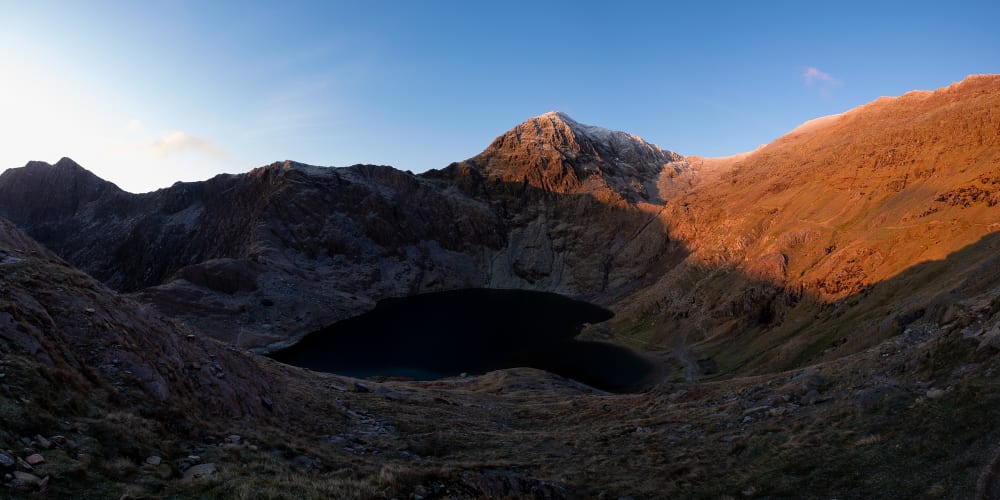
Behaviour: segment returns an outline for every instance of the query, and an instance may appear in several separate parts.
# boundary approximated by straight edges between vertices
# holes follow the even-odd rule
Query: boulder
[[[195,465],[186,470],[183,477],[183,482],[189,482],[215,474],[217,471],[217,466],[213,463],[206,463]]]
[[[43,483],[43,479],[33,474],[20,471],[13,471],[13,481],[9,485],[16,490],[32,490],[40,487]]]
[[[2,451],[0,451],[0,469],[9,469],[14,468],[17,462],[15,458],[9,455]]]

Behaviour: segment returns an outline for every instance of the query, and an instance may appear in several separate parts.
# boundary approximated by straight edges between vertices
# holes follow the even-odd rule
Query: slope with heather
[[[117,289],[228,342],[247,347],[278,347],[328,323],[369,310],[380,298],[467,287],[522,288],[558,292],[610,307],[617,315],[611,329],[589,333],[628,342],[690,366],[693,357],[714,357],[722,373],[787,368],[859,351],[900,332],[938,300],[945,281],[910,282],[891,279],[924,262],[941,259],[997,230],[1000,76],[972,76],[947,88],[882,99],[842,114],[813,121],[752,152],[723,159],[684,158],[628,134],[582,124],[557,111],[537,116],[504,133],[476,157],[419,175],[373,166],[322,168],[287,162],[140,195],[122,192],[66,159],[54,165],[34,164],[0,174],[0,211],[56,252]],[[978,268],[971,266],[947,275],[948,283],[959,283]]]
[[[684,262],[627,304],[623,315],[645,319],[633,332],[654,344],[669,343],[682,331],[686,342],[702,342],[745,369],[760,371],[796,365],[863,349],[899,332],[949,293],[964,297],[954,285],[985,273],[997,279],[990,266],[971,265],[992,258],[988,250],[966,254],[970,265],[947,270],[923,280],[893,279],[923,263],[938,261],[1000,229],[997,203],[1000,160],[1000,76],[974,76],[944,89],[882,99],[840,115],[811,123],[747,155],[723,160],[686,159],[699,183],[669,203],[661,218],[672,234],[683,240],[690,254]]]

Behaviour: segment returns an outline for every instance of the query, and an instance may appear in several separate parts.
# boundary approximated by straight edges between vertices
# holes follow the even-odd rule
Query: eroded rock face
[[[72,268],[49,251],[27,238],[8,221],[0,219],[0,254],[19,256],[18,261],[0,265],[0,345],[3,351],[24,355],[62,375],[53,384],[66,384],[89,395],[97,405],[116,405],[151,411],[167,407],[186,412],[193,418],[221,416],[267,416],[280,400],[271,375],[259,368],[256,361],[248,355],[230,350],[220,343],[193,333],[152,313],[130,299],[123,298],[89,276]]]
[[[483,285],[485,249],[500,247],[503,235],[496,231],[493,215],[475,201],[443,194],[441,190],[413,176],[386,167],[360,166],[347,169],[322,169],[286,162],[265,167],[240,176],[223,175],[201,183],[180,183],[160,191],[138,195],[123,193],[108,184],[97,194],[55,213],[26,209],[4,196],[4,212],[59,254],[116,289],[126,291],[172,315],[187,319],[224,339],[252,347],[285,340],[371,306],[377,298],[427,289]],[[74,176],[93,176],[65,161],[53,166],[31,165],[4,173],[0,182],[9,191],[72,189]]]
[[[724,350],[733,336],[754,336],[760,349],[793,364],[803,362],[785,341],[804,321],[824,325],[817,330],[847,332],[894,315],[859,299],[883,282],[883,292],[918,310],[936,299],[931,286],[913,287],[896,278],[922,262],[939,260],[999,229],[995,211],[1000,105],[1000,76],[971,77],[948,88],[884,99],[837,116],[814,121],[753,152],[724,159],[684,158],[630,135],[581,124],[556,111],[535,117],[504,133],[476,157],[418,175],[369,164],[333,169],[286,162],[139,195],[124,193],[65,159],[56,165],[34,164],[0,174],[0,211],[56,253],[116,289],[239,346],[275,349],[332,322],[370,310],[382,298],[461,288],[517,288],[560,293],[610,307],[625,330],[651,345],[669,346],[707,341]],[[865,348],[899,329],[887,326],[864,342],[849,341],[836,353]],[[862,307],[858,314],[844,314],[841,307]],[[793,348],[818,353],[804,344]]]
[[[654,184],[666,164],[681,160],[682,156],[665,150],[634,135],[579,123],[561,112],[550,112],[531,119],[500,136],[481,154],[467,162],[482,169],[490,179],[536,187],[542,191],[562,194],[585,193],[595,197],[606,203],[613,201],[634,203],[640,200],[647,201],[656,197]]]
[[[109,285],[240,347],[277,348],[332,322],[366,311],[382,298],[458,288],[490,287],[538,289],[591,298],[606,303],[646,280],[647,264],[632,262],[630,246],[651,228],[654,253],[663,250],[663,230],[635,202],[653,197],[645,187],[654,183],[664,163],[680,157],[627,134],[581,125],[561,114],[551,113],[533,119],[502,136],[476,159],[418,176],[385,167],[365,165],[333,169],[288,162],[272,164],[241,175],[221,175],[204,182],[182,183],[149,194],[126,194],[65,158],[55,165],[36,163],[0,175],[0,214],[9,217],[62,256]],[[41,198],[4,196],[10,193],[37,193],[67,202],[49,208]]]

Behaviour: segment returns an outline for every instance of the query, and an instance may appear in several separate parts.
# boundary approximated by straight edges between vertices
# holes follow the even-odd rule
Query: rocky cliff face
[[[926,308],[931,292],[909,301],[900,289],[883,292],[896,307],[888,312],[858,298],[923,261],[945,257],[995,231],[1000,77],[972,77],[949,88],[883,99],[835,117],[816,120],[751,153],[726,159],[685,158],[627,134],[581,124],[556,111],[535,117],[504,133],[476,157],[419,175],[368,165],[332,169],[287,162],[140,195],[125,194],[65,159],[56,165],[32,164],[0,175],[0,212],[62,256],[113,287],[227,341],[246,347],[277,347],[336,320],[370,309],[379,298],[466,287],[524,288],[558,292],[609,306],[617,312],[614,334],[648,346],[691,346],[725,359],[723,369],[751,366],[749,357],[768,351],[778,367],[853,352],[896,332],[912,313]],[[806,320],[824,324],[807,344],[774,350]],[[876,328],[877,335],[851,336],[842,332],[879,325],[885,315],[902,318]],[[818,347],[839,342],[834,354]],[[757,339],[751,349],[736,338]]]
[[[562,113],[552,112],[528,120],[496,139],[488,148],[474,158],[424,175],[448,186],[458,186],[466,197],[487,201],[500,222],[506,243],[490,255],[488,286],[539,289],[583,297],[608,305],[648,283],[651,277],[677,260],[680,247],[673,242],[656,216],[662,202],[660,187],[666,171],[676,176],[681,156],[661,149],[634,136],[577,123]]]
[[[374,165],[329,169],[287,162],[140,195],[126,194],[65,159],[54,165],[36,163],[0,174],[0,211],[43,244],[0,219],[0,492],[78,497],[156,496],[445,497],[595,497],[611,492],[641,497],[832,496],[957,496],[993,498],[1000,487],[997,374],[1000,370],[1000,239],[997,200],[1000,154],[1000,77],[975,77],[939,91],[911,93],[811,123],[754,152],[726,159],[682,158],[630,136],[581,125],[558,113],[542,115],[508,132],[477,157],[417,176]],[[366,310],[382,297],[473,286],[532,288],[561,292],[607,304],[618,314],[610,334],[646,347],[667,366],[682,367],[649,392],[616,397],[537,370],[517,369],[429,382],[357,381],[285,367],[206,337],[207,333],[243,347],[278,345],[318,326]],[[100,282],[66,264],[80,265]]]
[[[429,289],[482,286],[485,249],[501,247],[504,236],[497,231],[495,217],[478,201],[449,195],[430,183],[387,167],[359,166],[343,169],[325,169],[287,162],[269,165],[239,176],[222,175],[201,183],[180,183],[157,192],[135,195],[122,192],[105,183],[54,213],[30,206],[46,204],[37,197],[21,201],[14,197],[1,211],[55,251],[113,287],[128,292],[170,314],[184,318],[226,340],[253,348],[297,336],[373,305],[376,299],[392,295],[406,295]],[[82,178],[89,179],[93,176],[66,159],[53,166],[35,164],[5,172],[0,178],[0,193],[50,191],[48,198],[71,198]]]
[[[507,183],[528,185],[547,193],[568,194],[587,194],[608,205],[622,206],[627,203],[634,204],[640,201],[660,201],[655,184],[665,166],[681,159],[680,155],[667,151],[636,136],[579,123],[560,112],[549,112],[526,121],[497,138],[486,150],[466,163],[481,169],[489,179]]]
[[[649,227],[651,216],[638,202],[657,196],[646,188],[654,185],[664,164],[680,158],[630,135],[581,125],[560,114],[554,112],[532,119],[504,135],[475,159],[419,176],[369,164],[332,170],[284,161],[240,175],[222,175],[204,182],[178,184],[156,192],[137,195],[122,192],[65,158],[55,165],[36,163],[0,175],[0,215],[7,216],[61,255],[109,285],[229,341],[245,347],[278,346],[329,323],[371,308],[378,299],[430,291],[480,286],[541,289],[594,298],[606,303],[648,280],[646,263],[636,263],[635,255],[649,249],[659,254],[669,242],[659,231],[636,248],[636,236]],[[46,199],[62,200],[56,208],[50,207]]]
[[[73,268],[20,232],[8,221],[0,219],[0,340],[4,341],[0,352],[22,355],[54,373],[52,392],[64,385],[90,394],[91,403],[108,408],[114,407],[153,412],[166,409],[184,412],[193,419],[223,417],[266,416],[281,399],[275,392],[272,379],[248,356],[180,326],[115,293],[89,276]]]

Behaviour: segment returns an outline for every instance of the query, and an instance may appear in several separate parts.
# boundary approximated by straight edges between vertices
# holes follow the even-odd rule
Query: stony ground
[[[356,380],[292,369],[258,358],[259,369],[287,384],[277,399],[296,402],[281,415],[205,419],[193,413],[172,415],[90,400],[56,371],[6,346],[0,359],[0,466],[5,474],[2,494],[88,498],[233,498],[467,498],[490,497],[585,498],[825,498],[922,497],[967,498],[991,491],[988,471],[1000,440],[1000,360],[997,355],[999,300],[988,300],[959,313],[950,325],[923,325],[867,351],[809,368],[762,376],[713,381],[668,383],[643,393],[611,396],[537,370],[519,369],[431,382]]]
[[[290,163],[173,188],[133,201],[72,164],[4,174],[53,188],[73,188],[63,196],[26,193],[24,181],[5,184],[9,211],[103,267],[128,290],[166,282],[129,298],[86,276],[0,218],[0,497],[113,498],[973,498],[1000,498],[1000,312],[997,154],[1000,79],[975,76],[947,89],[883,100],[796,132],[742,158],[703,161],[639,147],[635,161],[616,162],[624,143],[589,144],[561,117],[549,116],[537,142],[506,134],[479,157],[418,178],[383,167],[356,166],[336,174]],[[208,337],[202,325],[225,326],[226,339],[262,346],[286,331],[357,313],[385,295],[476,284],[544,288],[578,294],[602,289],[601,301],[616,305],[617,321],[587,334],[629,342],[661,360],[668,370],[661,382],[638,394],[605,394],[541,371],[518,369],[440,381],[356,380],[290,368]],[[201,203],[212,226],[192,240],[189,208]],[[108,204],[53,206],[88,192]],[[378,215],[346,239],[354,212]],[[305,223],[317,206],[341,207],[313,225]],[[72,214],[55,225],[24,210]],[[141,217],[117,217],[130,202],[151,210]],[[632,172],[651,153],[662,171]],[[391,192],[425,210],[398,210]],[[346,278],[359,279],[357,288],[336,289]],[[34,178],[39,172],[62,172],[67,178]],[[188,327],[162,314],[186,315]]]

